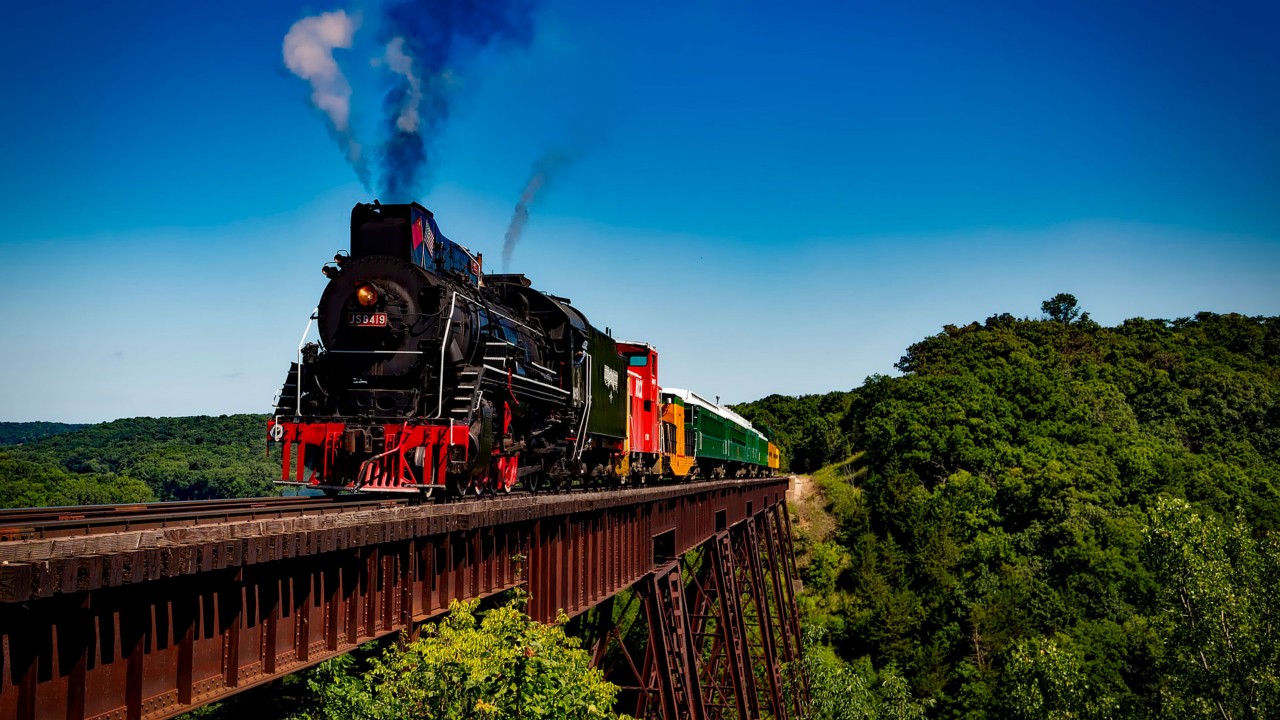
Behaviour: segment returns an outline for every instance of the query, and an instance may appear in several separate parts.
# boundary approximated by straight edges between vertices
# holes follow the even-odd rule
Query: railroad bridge
[[[367,499],[280,498],[111,508],[5,511],[0,519],[0,720],[40,718],[131,720],[168,718],[292,673],[375,639],[415,628],[446,611],[453,599],[485,598],[522,585],[529,592],[529,615],[547,623],[563,611],[579,621],[597,664],[610,663],[611,678],[623,687],[620,709],[641,718],[803,718],[808,696],[794,587],[796,576],[783,477],[647,487],[623,491],[525,495],[426,505]],[[615,626],[615,617],[645,624],[646,633]],[[623,611],[620,602],[638,603],[642,612]]]

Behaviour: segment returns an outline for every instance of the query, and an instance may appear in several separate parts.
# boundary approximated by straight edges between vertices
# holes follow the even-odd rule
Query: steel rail
[[[0,522],[23,518],[56,517],[67,515],[99,516],[141,512],[150,512],[154,510],[174,510],[186,508],[211,508],[220,505],[242,505],[247,502],[267,503],[298,500],[298,496],[272,496],[268,497],[152,502],[68,506],[50,506],[0,509]]]
[[[415,496],[400,496],[347,494],[335,497],[317,496],[269,496],[265,497],[119,504],[0,509],[0,542],[46,539],[215,524],[351,512],[408,504],[421,500]],[[485,501],[484,497],[470,495],[444,500],[450,502]],[[585,487],[578,487],[551,494],[568,494],[593,491]],[[500,496],[524,495],[529,491],[520,489]],[[647,486],[620,488],[612,492],[626,492]]]
[[[408,502],[408,498],[342,496],[338,498],[318,497],[281,496],[269,497],[114,505],[72,506],[0,510],[0,541],[46,539],[75,536],[109,534],[141,530],[296,517],[311,514],[332,514],[392,506]]]

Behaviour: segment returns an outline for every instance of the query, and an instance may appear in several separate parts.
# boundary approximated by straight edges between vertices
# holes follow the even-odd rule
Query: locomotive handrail
[[[468,426],[475,417],[480,407],[483,396],[482,386],[484,377],[484,373],[487,366],[481,365],[477,371],[470,408],[466,416]],[[454,419],[450,417],[450,428],[454,423]],[[450,447],[452,447],[452,436],[450,436]]]
[[[574,461],[579,462],[586,443],[586,433],[592,402],[592,357],[588,352],[584,357],[584,411],[577,435]]]
[[[443,413],[443,388],[445,365],[445,356],[448,345],[448,341],[453,321],[453,316],[456,305],[457,295],[456,289],[451,295],[451,303],[446,322],[445,330],[441,345],[439,376],[438,399],[438,406],[436,418],[440,418]]]
[[[388,350],[328,350],[327,353],[338,354],[425,354],[425,351]]]
[[[496,315],[512,323],[520,326],[526,329],[537,333],[542,334],[542,331],[494,309],[489,305],[485,305],[486,312],[490,314]]]
[[[296,390],[296,402],[294,410],[295,416],[300,416],[302,407],[301,401],[302,387],[302,366],[303,362],[302,351],[313,324],[318,317],[318,305],[311,314],[306,327],[298,345],[297,353],[296,380],[295,378]]]
[[[522,346],[504,339],[496,339],[498,340],[487,341],[486,344],[489,348],[494,346],[515,348],[518,350],[525,350]],[[530,360],[526,359],[524,364],[537,368],[549,374],[556,374],[556,371]],[[487,360],[502,361],[504,366],[509,359],[506,355],[498,357],[486,355],[483,359]]]
[[[512,375],[511,379],[542,386],[559,393],[566,395],[571,394],[567,390],[520,375]],[[503,370],[486,365],[485,366],[488,370],[499,373],[503,373]]]
[[[529,365],[544,371],[549,374],[553,375],[557,374],[555,370],[546,367],[530,360],[526,362]]]

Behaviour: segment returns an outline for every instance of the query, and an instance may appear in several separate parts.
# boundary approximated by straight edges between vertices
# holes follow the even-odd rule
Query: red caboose
[[[644,475],[662,473],[661,461],[662,443],[660,428],[660,387],[658,383],[658,354],[652,346],[645,342],[617,342],[618,353],[623,356],[627,370],[629,455],[626,462],[629,472]]]

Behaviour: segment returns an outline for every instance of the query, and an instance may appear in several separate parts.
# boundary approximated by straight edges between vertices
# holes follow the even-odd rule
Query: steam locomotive
[[[660,479],[759,476],[778,469],[778,451],[763,431],[728,409],[688,391],[658,386],[658,353],[645,342],[619,342],[595,327],[567,299],[534,289],[523,274],[483,274],[483,258],[444,236],[431,212],[419,204],[380,204],[376,202],[353,207],[349,253],[339,253],[322,269],[329,280],[311,321],[318,324],[318,342],[302,343],[281,390],[268,429],[269,441],[282,445],[282,484],[317,488],[333,495],[344,490],[431,493],[509,492],[520,483],[531,490],[648,482]]]

